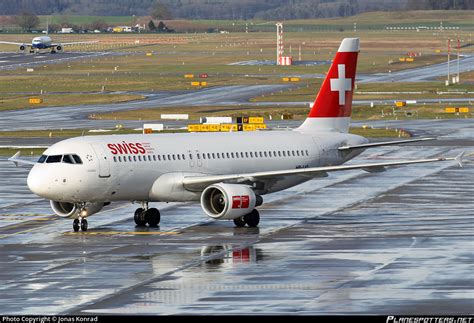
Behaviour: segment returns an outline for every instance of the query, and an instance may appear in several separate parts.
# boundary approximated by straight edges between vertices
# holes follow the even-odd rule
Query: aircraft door
[[[202,153],[197,150],[195,151],[196,155],[196,163],[198,167],[202,167],[203,163],[202,157]]]
[[[316,137],[313,137],[314,146],[315,148],[316,154],[314,157],[316,161],[314,166],[313,164],[313,167],[325,166],[325,151],[324,149],[319,142],[320,138]]]
[[[93,144],[91,145],[96,155],[98,161],[99,171],[99,178],[107,178],[111,176],[110,171],[110,167],[106,152],[101,145],[97,144]]]
[[[189,165],[192,169],[195,165],[195,160],[194,162],[195,155],[194,157],[191,150],[188,150]]]

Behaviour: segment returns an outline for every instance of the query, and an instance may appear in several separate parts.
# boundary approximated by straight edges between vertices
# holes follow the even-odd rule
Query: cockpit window
[[[62,162],[70,164],[74,164],[74,161],[71,155],[64,155],[62,161]]]
[[[47,163],[57,163],[61,162],[62,156],[63,155],[51,155],[47,157],[46,162]]]
[[[81,158],[77,155],[72,155],[73,158],[76,164],[82,164],[82,162]]]
[[[49,155],[43,155],[39,158],[37,162],[40,163],[59,163],[61,162],[71,164],[82,164],[82,162],[81,158],[77,155],[73,154],[74,155],[53,155],[47,156]]]

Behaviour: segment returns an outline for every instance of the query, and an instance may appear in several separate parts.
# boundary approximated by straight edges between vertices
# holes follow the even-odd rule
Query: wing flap
[[[338,150],[343,151],[345,151],[355,149],[363,149],[375,147],[384,146],[403,144],[416,142],[436,140],[436,138],[421,138],[417,139],[401,140],[385,142],[371,143],[358,145],[348,146],[343,146],[338,148]]]

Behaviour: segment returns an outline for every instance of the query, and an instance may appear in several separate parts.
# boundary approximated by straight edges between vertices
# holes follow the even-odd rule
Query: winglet
[[[463,164],[462,159],[465,152],[466,151],[463,151],[457,155],[454,159],[456,161],[457,161],[460,167],[463,167]]]
[[[15,160],[20,156],[21,152],[22,151],[17,151],[12,157],[7,160],[14,162],[12,163],[14,163],[17,168],[18,166],[18,162]]]

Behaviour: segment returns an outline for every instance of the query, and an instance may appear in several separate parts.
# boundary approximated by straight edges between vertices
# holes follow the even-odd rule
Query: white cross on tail
[[[331,91],[338,91],[339,93],[339,105],[344,105],[345,103],[345,92],[347,91],[351,91],[352,86],[351,81],[353,81],[349,78],[345,78],[345,64],[338,64],[338,78],[336,78],[330,79],[330,85]]]

